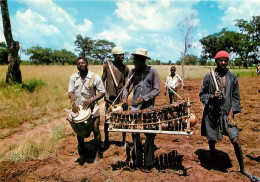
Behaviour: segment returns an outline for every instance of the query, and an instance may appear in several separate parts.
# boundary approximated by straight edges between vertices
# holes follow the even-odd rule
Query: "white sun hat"
[[[124,54],[125,52],[122,47],[118,46],[117,46],[113,48],[111,52],[113,54]]]
[[[138,55],[146,57],[147,59],[151,59],[151,58],[147,56],[148,51],[142,48],[138,48],[137,50],[136,48],[136,52],[131,54],[132,55]]]

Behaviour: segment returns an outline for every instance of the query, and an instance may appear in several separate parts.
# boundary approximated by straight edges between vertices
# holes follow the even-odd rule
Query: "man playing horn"
[[[100,153],[101,137],[99,127],[100,118],[99,109],[97,103],[97,101],[101,99],[105,94],[105,89],[102,81],[100,77],[92,72],[88,68],[88,63],[86,59],[81,57],[76,60],[77,68],[79,72],[72,75],[70,79],[68,91],[68,95],[73,106],[82,105],[83,109],[90,108],[92,112],[93,118],[92,118],[94,127],[93,125],[94,138],[97,152],[96,153],[95,161],[97,161],[102,153]],[[81,165],[83,165],[86,159],[86,151],[84,145],[84,138],[77,134],[78,148],[79,158],[74,162],[78,162]],[[96,90],[98,92],[96,95]]]
[[[102,79],[106,87],[106,91],[105,100],[106,104],[105,105],[107,110],[114,101],[114,104],[118,104],[121,100],[121,96],[116,100],[115,100],[123,88],[125,84],[126,80],[126,78],[129,72],[129,68],[123,64],[124,56],[124,51],[121,47],[117,46],[112,49],[111,53],[113,54],[114,60],[112,63],[108,58],[107,60],[104,64],[103,66],[103,70]],[[109,138],[108,125],[105,120],[104,124],[104,128],[105,140],[104,139],[105,148],[109,146]],[[122,145],[126,144],[125,143],[125,141],[126,133],[122,133],[123,137],[122,141]]]
[[[144,109],[152,108],[154,107],[155,97],[159,94],[160,90],[160,81],[158,73],[154,67],[148,66],[146,64],[146,59],[150,59],[147,55],[147,50],[141,49],[143,48],[138,48],[135,53],[131,53],[134,57],[134,69],[132,69],[128,75],[129,79],[133,74],[133,76],[129,83],[126,87],[123,92],[123,97],[122,101],[126,103],[128,96],[133,88],[134,89],[133,94],[133,99],[131,103],[130,109],[133,111]],[[144,153],[144,164],[149,171],[152,167],[154,158],[154,144],[155,134],[145,134],[146,136],[145,144],[143,150],[142,144],[139,133],[133,133],[132,136],[135,154],[135,160],[133,161],[136,166],[141,167],[143,166],[143,151]]]
[[[206,136],[209,142],[209,146],[211,159],[213,167],[216,163],[215,158],[216,151],[215,146],[216,140],[222,140],[223,134],[228,136],[234,148],[237,159],[239,163],[241,173],[251,178],[253,176],[247,172],[244,167],[243,157],[242,153],[242,149],[238,137],[238,129],[234,119],[234,114],[241,113],[240,102],[240,96],[238,80],[236,76],[227,69],[227,65],[229,60],[229,54],[225,51],[219,51],[215,57],[215,61],[218,67],[213,71],[205,76],[199,95],[204,107],[204,109],[201,127],[201,132],[202,136]]]
[[[170,70],[170,74],[167,76],[165,84],[169,86],[167,87],[166,85],[165,94],[166,95],[168,89],[168,91],[170,104],[172,104],[172,99],[175,103],[177,100],[177,95],[173,92],[174,90],[176,93],[180,86],[182,89],[183,81],[179,75],[175,73],[176,71],[176,67],[174,66],[172,66]],[[167,88],[170,87],[171,89]]]

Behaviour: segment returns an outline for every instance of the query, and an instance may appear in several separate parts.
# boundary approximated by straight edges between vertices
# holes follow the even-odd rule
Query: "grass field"
[[[10,86],[6,85],[4,82],[7,66],[0,66],[0,98],[1,102],[0,109],[0,129],[7,128],[13,128],[6,133],[0,133],[0,138],[3,138],[15,132],[17,127],[23,123],[28,122],[36,125],[50,120],[59,117],[64,114],[63,108],[70,108],[69,100],[67,94],[68,83],[71,74],[77,72],[76,66],[40,66],[22,65],[21,68],[23,83],[29,87],[32,82],[36,88],[31,92],[20,85]],[[193,79],[202,78],[209,71],[209,67],[203,66],[185,66],[185,78]],[[170,67],[169,65],[159,65],[155,66],[158,71],[160,78],[164,80],[169,73]],[[235,72],[239,76],[256,76],[256,72],[255,69],[236,69],[231,71]],[[101,76],[102,72],[102,66],[98,65],[92,65],[88,68],[97,74]],[[181,70],[181,66],[177,66],[177,74],[182,75]],[[130,68],[134,68],[131,64]]]

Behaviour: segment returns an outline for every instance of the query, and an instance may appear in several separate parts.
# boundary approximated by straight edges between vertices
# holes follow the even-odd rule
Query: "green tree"
[[[193,55],[188,55],[190,54],[186,55],[184,59],[185,59],[185,65],[197,65],[198,64],[198,60],[197,56]]]
[[[44,64],[49,64],[53,62],[52,51],[50,48],[43,48],[39,46],[34,46],[34,47],[27,49],[26,52],[27,55],[30,55],[29,59],[34,62],[34,63],[43,65]]]
[[[260,42],[260,16],[253,16],[250,22],[243,20],[236,20],[236,26],[240,27],[240,32],[228,31],[226,28],[221,30],[220,32],[212,35],[209,35],[201,39],[200,40],[203,49],[202,56],[210,59],[214,58],[217,52],[221,50],[225,50],[230,53],[232,53],[240,58],[240,61],[246,69],[251,63],[252,58],[255,62],[255,63],[259,62]]]
[[[51,64],[49,63],[56,64],[60,64],[64,65],[65,63],[70,64],[76,64],[75,61],[77,58],[77,56],[73,53],[64,49],[58,50],[53,50],[49,48],[43,48],[39,46],[35,46],[33,47],[28,49],[24,52],[28,55],[30,55],[29,59],[34,63],[37,64]]]
[[[94,48],[92,52],[92,56],[90,57],[92,57],[97,61],[101,62],[102,63],[105,58],[106,57],[108,53],[110,53],[113,47],[115,47],[115,44],[112,42],[105,40],[97,40],[95,44]]]
[[[6,44],[4,43],[6,42],[0,42],[0,63],[1,65],[8,64],[8,49]]]
[[[236,26],[238,26],[239,27],[242,34],[246,36],[249,48],[249,55],[248,57],[253,59],[256,64],[260,62],[260,16],[253,16],[251,20],[249,22],[242,19],[237,19],[236,22]]]
[[[65,63],[70,64],[76,64],[76,62],[75,62],[77,58],[77,56],[73,53],[70,51],[68,51],[64,49],[63,49],[59,51],[59,53],[61,56],[59,58],[58,63],[62,64],[63,66]]]
[[[74,43],[76,47],[75,51],[80,51],[79,56],[83,57],[90,56],[93,49],[94,49],[95,45],[95,40],[93,40],[89,37],[84,37],[80,34],[78,34],[77,36],[76,34],[76,39]]]

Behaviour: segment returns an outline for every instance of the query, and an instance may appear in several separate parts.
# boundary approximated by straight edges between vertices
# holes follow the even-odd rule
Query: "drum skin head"
[[[91,113],[91,109],[90,108],[84,109],[83,110],[83,106],[81,106],[83,105],[75,106],[79,108],[77,113],[73,113],[73,112],[69,114],[69,117],[75,122],[81,122],[86,120],[90,117]]]

